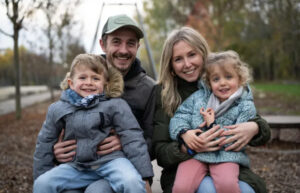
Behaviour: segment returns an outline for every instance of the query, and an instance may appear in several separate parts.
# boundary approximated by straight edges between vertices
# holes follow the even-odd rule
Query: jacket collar
[[[144,72],[145,74],[145,70],[142,68],[140,60],[137,57],[132,64],[130,69],[129,72],[125,75],[124,79],[125,81],[130,79],[136,76],[141,72]]]

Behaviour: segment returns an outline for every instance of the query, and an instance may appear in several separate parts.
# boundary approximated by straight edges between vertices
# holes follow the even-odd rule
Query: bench
[[[300,129],[300,116],[295,116],[277,115],[265,115],[267,116],[262,116],[268,123],[271,128],[276,129],[293,128]]]

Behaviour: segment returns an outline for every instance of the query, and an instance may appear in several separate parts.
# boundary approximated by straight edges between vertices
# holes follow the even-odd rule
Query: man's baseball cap
[[[104,34],[109,34],[123,27],[129,28],[133,30],[137,34],[137,38],[140,39],[144,36],[142,31],[134,21],[126,15],[124,14],[119,14],[121,15],[117,15],[109,17],[106,22],[103,28],[101,37],[103,37]]]

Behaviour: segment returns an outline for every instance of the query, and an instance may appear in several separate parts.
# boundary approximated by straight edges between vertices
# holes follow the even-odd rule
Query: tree
[[[60,46],[56,48],[61,51],[60,56],[61,62],[64,63],[65,61],[65,57],[63,53],[64,47],[63,33],[64,29],[72,25],[72,15],[75,7],[79,4],[79,0],[73,1],[48,0],[43,3],[42,9],[45,14],[47,23],[47,27],[45,31],[48,41],[48,64],[50,67],[49,73],[51,78],[48,84],[51,94],[51,99],[54,100],[54,96],[55,78],[54,56],[55,52],[55,45]]]
[[[5,4],[7,12],[7,15],[13,26],[13,34],[9,34],[4,31],[5,30],[0,29],[1,33],[10,37],[13,38],[14,44],[14,57],[13,61],[15,69],[15,87],[16,113],[16,117],[17,119],[21,119],[21,95],[20,91],[21,79],[21,69],[19,61],[19,35],[20,31],[23,27],[23,22],[26,17],[29,17],[38,6],[38,4],[33,4],[34,5],[31,4],[30,8],[25,5],[21,0],[5,0]],[[33,3],[35,3],[35,1],[33,0]]]
[[[0,56],[0,84],[1,86],[8,85],[14,85],[14,77],[13,64],[13,60],[14,54],[12,49],[7,49],[3,51]]]
[[[174,29],[186,25],[190,26],[197,30],[207,39],[212,51],[218,51],[222,50],[233,49],[239,53],[244,61],[246,61],[254,70],[255,79],[273,80],[288,79],[294,80],[295,79],[300,80],[300,66],[299,55],[300,46],[299,42],[300,34],[300,7],[299,0],[241,0],[237,1],[223,0],[216,1],[208,0],[188,0],[184,1],[172,0],[166,0],[162,2],[158,0],[153,0],[144,4],[146,16],[145,20],[146,28],[151,35],[150,40],[153,48],[156,61],[159,60],[163,42],[169,32]]]
[[[146,25],[145,28],[147,30],[147,34],[152,34],[148,37],[153,51],[154,61],[158,64],[164,41],[170,31],[174,29],[184,25],[190,12],[190,7],[194,4],[195,0],[178,1],[170,0],[163,0],[165,1],[157,0],[150,1],[144,1],[143,4],[146,15],[145,16],[144,21]],[[146,53],[142,53],[142,57],[146,57]]]

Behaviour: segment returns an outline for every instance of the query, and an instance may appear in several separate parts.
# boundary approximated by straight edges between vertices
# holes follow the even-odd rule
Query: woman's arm
[[[171,167],[176,166],[181,162],[191,158],[189,155],[180,151],[179,144],[177,141],[173,141],[170,137],[169,131],[169,127],[170,117],[166,114],[162,108],[161,99],[161,87],[159,86],[158,85],[155,91],[156,93],[155,107],[154,120],[154,126],[152,142],[153,147],[154,155],[157,160],[158,165],[164,168],[168,168]]]
[[[256,123],[257,124],[259,129],[257,134],[252,138],[249,144],[249,145],[254,146],[258,146],[266,144],[270,139],[271,135],[271,130],[269,125],[266,120],[261,117],[261,116],[257,114],[256,117],[248,121],[252,121]]]

